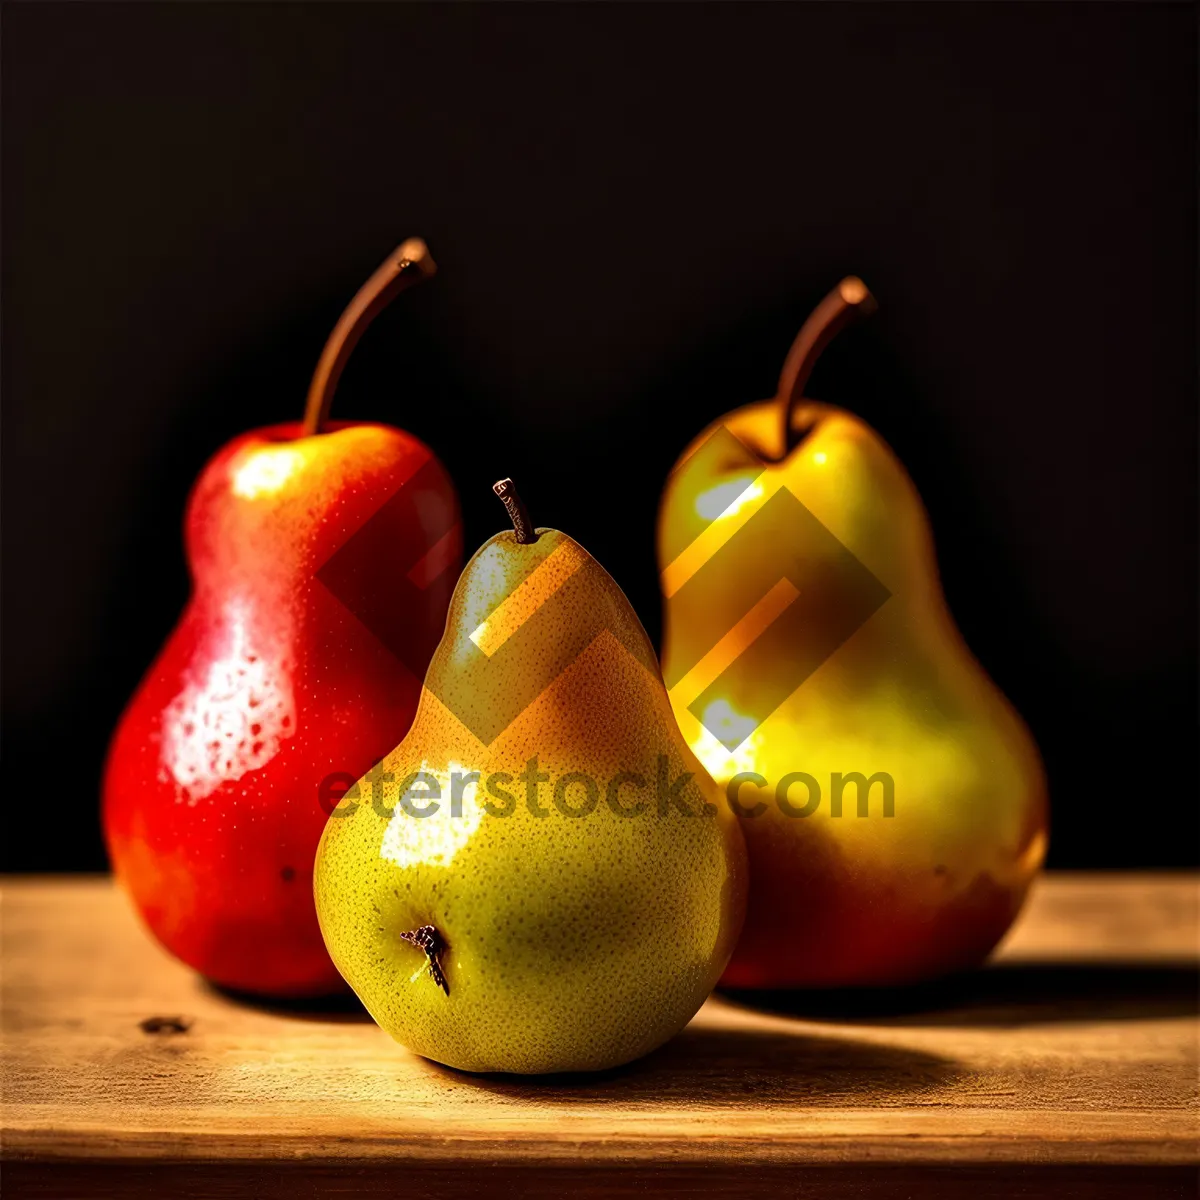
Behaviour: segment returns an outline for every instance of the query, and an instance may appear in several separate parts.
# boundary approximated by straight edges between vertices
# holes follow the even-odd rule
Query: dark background
[[[400,423],[432,445],[457,477],[470,549],[505,523],[490,482],[513,474],[538,522],[569,530],[616,575],[655,638],[660,627],[652,519],[664,476],[684,443],[717,414],[770,394],[790,339],[811,307],[844,272],[860,273],[880,298],[881,314],[834,344],[808,392],[854,408],[883,433],[907,464],[931,511],[949,600],[970,645],[1033,726],[1051,773],[1057,866],[1174,865],[1196,863],[1196,7],[1191,5],[240,5],[6,4],[3,13],[3,866],[86,869],[103,865],[96,796],[106,737],[186,598],[179,525],[190,481],[224,440],[248,427],[298,417],[321,342],[355,288],[405,235],[424,235],[443,268],[436,281],[399,299],[364,339],[336,397],[337,415]]]

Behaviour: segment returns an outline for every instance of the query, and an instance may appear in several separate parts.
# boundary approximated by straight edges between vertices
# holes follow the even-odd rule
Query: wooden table
[[[995,965],[966,981],[918,996],[890,997],[891,1010],[859,1004],[824,1013],[794,997],[770,996],[753,1007],[732,997],[712,998],[679,1038],[641,1062],[604,1076],[532,1080],[459,1074],[406,1053],[349,1003],[319,1012],[251,1006],[216,992],[168,957],[141,931],[124,899],[107,879],[10,879],[3,885],[4,1195],[386,1196],[643,1194],[656,1190],[720,1195],[921,1196],[1195,1196],[1197,1180],[1197,881],[1192,876],[1060,875],[1045,879]]]

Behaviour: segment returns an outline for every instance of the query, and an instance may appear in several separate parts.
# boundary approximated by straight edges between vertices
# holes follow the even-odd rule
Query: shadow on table
[[[839,1107],[861,1098],[935,1091],[961,1072],[953,1061],[939,1055],[840,1036],[824,1037],[801,1031],[717,1028],[697,1021],[654,1053],[626,1066],[599,1072],[538,1076],[482,1075],[459,1071],[428,1060],[420,1060],[427,1070],[450,1081],[525,1100],[610,1102],[658,1104],[668,1100],[733,1107],[761,1105],[763,1101],[819,1107]],[[269,1000],[204,983],[214,995],[264,1012],[300,1020],[342,1023],[372,1020],[353,993],[296,1001]]]
[[[987,1027],[1017,1027],[1033,1024],[1147,1019],[1192,1016],[1200,1014],[1200,974],[1194,962],[1069,962],[998,962],[977,972],[927,985],[874,990],[770,991],[723,989],[721,995],[727,1000],[757,1010],[809,1019],[880,1025]]]
[[[847,1038],[747,1029],[716,1028],[694,1023],[660,1049],[628,1065],[602,1072],[537,1076],[474,1075],[429,1063],[436,1073],[497,1094],[525,1101],[630,1104],[761,1108],[767,1100],[774,1105],[838,1109],[867,1099],[872,1105],[889,1096],[937,1092],[962,1071],[952,1060],[930,1053]]]
[[[270,998],[226,988],[208,981],[201,981],[201,985],[212,994],[246,1007],[293,1019],[329,1023],[347,1023],[368,1022],[372,1019],[356,995],[349,990],[324,996],[292,999]]]

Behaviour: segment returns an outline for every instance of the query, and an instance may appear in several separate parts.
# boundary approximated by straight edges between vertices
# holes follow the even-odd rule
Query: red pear
[[[395,294],[435,271],[425,245],[415,238],[399,247],[355,297],[328,341],[312,382],[305,421],[250,431],[227,444],[205,467],[188,502],[184,534],[193,590],[179,623],[128,705],[113,739],[104,784],[104,828],[113,866],[149,927],[166,948],[216,984],[269,996],[317,995],[343,987],[322,942],[312,897],[312,864],[327,815],[341,791],[396,745],[412,723],[426,666],[443,630],[447,607],[461,564],[461,526],[457,499],[447,472],[429,449],[409,433],[381,424],[326,421],[329,403],[346,358],[366,325]]]

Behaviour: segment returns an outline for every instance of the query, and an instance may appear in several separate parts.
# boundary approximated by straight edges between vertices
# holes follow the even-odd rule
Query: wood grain
[[[879,1195],[919,1188],[924,1195],[1146,1194],[1195,1195],[1200,1119],[1197,1091],[1197,878],[1190,876],[1074,875],[1047,878],[993,966],[955,984],[880,999],[714,996],[679,1038],[643,1061],[601,1076],[535,1080],[462,1075],[404,1052],[349,1002],[316,1011],[255,1006],[217,992],[165,955],[139,928],[124,899],[106,879],[7,880],[3,888],[4,1183],[6,1195],[247,1195],[561,1193],[643,1194],[655,1188],[733,1194]]]

